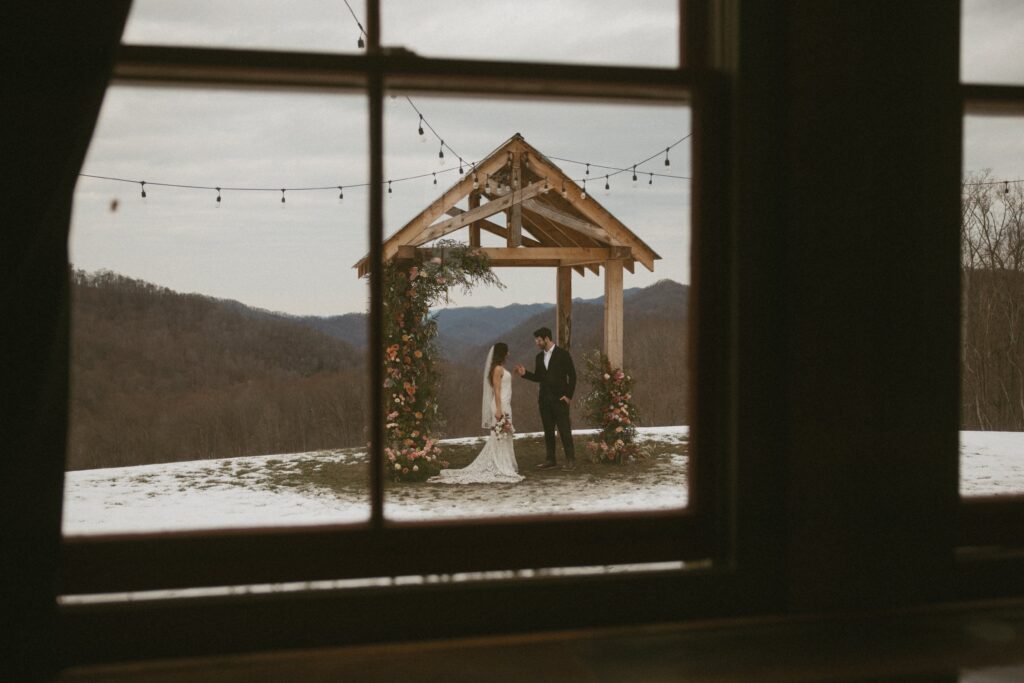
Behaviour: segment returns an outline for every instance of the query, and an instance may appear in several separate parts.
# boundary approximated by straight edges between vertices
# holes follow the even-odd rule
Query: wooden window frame
[[[1020,494],[992,496],[961,496],[959,517],[957,558],[958,568],[958,591],[965,598],[984,598],[999,595],[1019,585],[1020,577],[1024,575],[1024,493]],[[963,115],[1009,116],[1024,119],[1024,86],[960,83],[960,96]]]
[[[688,597],[683,584],[730,581],[730,541],[721,466],[728,459],[729,361],[722,342],[729,339],[726,238],[699,226],[720,223],[725,167],[722,161],[725,101],[723,82],[706,70],[710,16],[703,1],[680,0],[680,65],[674,69],[429,59],[379,47],[379,0],[367,0],[368,47],[365,56],[168,47],[121,46],[112,83],[331,92],[364,92],[368,95],[370,156],[369,235],[371,264],[382,262],[383,103],[386,90],[446,95],[509,96],[614,102],[688,104],[693,110],[692,309],[689,341],[693,362],[691,376],[691,454],[689,493],[688,507],[680,511],[402,523],[386,520],[383,515],[382,386],[382,301],[378,267],[371,268],[368,360],[374,430],[371,437],[371,517],[366,524],[68,537],[62,543],[60,594],[72,595],[499,570],[701,560],[702,569],[597,577],[571,590],[593,595],[577,598],[598,605],[600,593],[625,587],[643,592],[671,586],[674,597],[665,601],[666,614],[678,614],[679,602],[694,602],[697,612],[730,603],[734,590],[716,589],[717,598]],[[225,619],[235,619],[253,608],[253,596],[230,596],[212,599],[143,600],[131,603],[62,605],[71,663],[162,654],[133,637],[131,624],[170,627],[197,606],[217,605]],[[436,588],[410,598],[408,589],[317,591],[314,598],[302,592],[262,605],[285,619],[315,603],[319,620],[336,621],[354,606],[412,600],[430,615]],[[530,622],[529,602],[550,589],[550,581],[527,580],[488,584],[487,601],[517,596],[509,627]],[[638,607],[621,605],[568,612],[561,625],[628,620]],[[346,622],[330,639],[357,642],[381,637],[375,629]],[[450,584],[442,593],[456,596],[481,593],[479,586]],[[234,644],[221,642],[215,652],[254,646],[251,632]],[[304,629],[296,639],[303,645],[320,644],[318,629]],[[200,653],[208,640],[195,632],[188,651]],[[435,635],[458,633],[474,620],[467,617],[452,629],[439,628]],[[112,629],[127,639],[93,638]],[[105,622],[117,613],[118,626]]]

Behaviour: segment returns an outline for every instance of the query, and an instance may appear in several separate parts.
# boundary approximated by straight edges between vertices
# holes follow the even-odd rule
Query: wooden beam
[[[565,200],[588,219],[608,233],[609,237],[621,244],[634,245],[634,258],[653,272],[654,261],[661,257],[635,235],[611,213],[590,197],[583,199],[579,187],[559,169],[551,164],[542,155],[531,153],[531,167],[534,172],[549,179],[553,187],[561,187],[560,184],[565,180],[567,196]]]
[[[411,243],[417,245],[425,243],[466,226],[473,222],[500,212],[520,203],[525,199],[531,198],[543,192],[545,183],[537,182],[526,187],[521,190],[516,190],[478,207],[467,211],[459,215],[429,226],[421,231]],[[390,256],[385,252],[385,259]]]
[[[517,247],[522,245],[522,206],[521,202],[516,202],[511,207],[509,218],[509,236],[507,242],[507,247]],[[513,193],[522,186],[521,179],[520,154],[517,152],[511,152],[511,177],[510,182]],[[527,198],[522,201],[529,201]]]
[[[582,247],[603,246],[599,243],[584,236],[566,229],[538,214],[529,216],[532,224],[543,229],[550,235],[557,235],[574,246]],[[600,275],[599,265],[587,266],[593,271],[595,275]]]
[[[553,222],[582,233],[599,242],[616,245],[621,244],[615,240],[603,229],[592,223],[585,221],[553,207],[536,199],[532,199],[523,202],[523,208],[545,217]]]
[[[479,220],[470,226],[470,231],[474,225],[479,225],[480,229],[504,239],[507,239],[508,233],[507,228],[502,227],[495,223],[485,220]],[[533,247],[542,246],[554,246],[552,245],[546,245],[540,241],[531,238],[524,235],[523,240],[523,246]],[[450,216],[457,216],[465,213],[465,210],[457,207],[452,207],[446,213]],[[471,243],[470,246],[480,246],[479,244],[475,245]]]
[[[472,247],[480,247],[481,230],[480,221],[470,224],[469,235],[469,245]],[[480,207],[480,194],[477,190],[470,193],[468,200],[468,208],[471,210]],[[447,213],[452,216],[450,208]]]
[[[623,260],[609,260],[605,264],[604,321],[604,352],[613,368],[622,368],[623,358]]]
[[[603,263],[610,260],[621,260],[629,257],[628,247],[609,248],[547,247],[521,247],[517,248],[499,247],[487,247],[476,250],[488,256],[492,266],[499,267],[567,267],[586,264]],[[401,245],[394,258],[401,260],[423,260],[439,254],[438,250],[428,247],[417,247],[410,245]]]
[[[557,345],[567,350],[571,348],[572,310],[572,269],[568,267],[558,267],[557,272],[556,315],[557,326],[556,337]]]

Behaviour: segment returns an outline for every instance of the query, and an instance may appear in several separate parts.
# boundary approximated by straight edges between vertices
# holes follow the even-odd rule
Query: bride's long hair
[[[499,365],[503,364],[508,354],[508,344],[501,342],[496,342],[493,347],[493,353],[487,377],[489,381],[493,376],[493,369]]]

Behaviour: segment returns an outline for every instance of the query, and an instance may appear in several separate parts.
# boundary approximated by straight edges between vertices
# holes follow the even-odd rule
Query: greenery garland
[[[635,441],[637,424],[640,418],[638,411],[632,400],[633,379],[623,368],[613,368],[607,356],[596,351],[587,357],[584,377],[591,387],[583,402],[587,419],[601,430],[586,445],[594,462],[622,464],[631,458],[641,457],[643,452]]]
[[[410,267],[388,261],[383,267],[385,357],[384,361],[385,431],[385,466],[391,479],[398,482],[421,481],[436,474],[449,463],[441,459],[441,450],[432,434],[443,420],[438,410],[437,392],[440,379],[436,364],[436,318],[429,313],[432,307],[449,301],[449,290],[459,285],[465,293],[478,284],[504,286],[491,269],[487,256],[455,241],[442,239],[433,246],[433,257]]]

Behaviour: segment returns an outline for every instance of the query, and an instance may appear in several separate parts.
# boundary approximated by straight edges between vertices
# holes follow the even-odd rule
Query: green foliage
[[[584,378],[590,385],[590,391],[584,398],[583,404],[588,420],[600,430],[594,439],[590,440],[586,446],[594,462],[622,464],[628,460],[642,455],[642,451],[635,442],[636,428],[640,416],[632,401],[633,381],[631,376],[621,368],[613,368],[605,355],[596,351],[587,357]]]
[[[451,288],[458,287],[467,292],[476,285],[484,284],[502,286],[490,267],[486,256],[454,241],[443,240],[436,243],[433,258],[407,268],[392,262],[385,263],[383,272],[385,367],[385,457],[389,475],[396,481],[423,481],[448,464],[440,458],[441,450],[431,435],[441,423],[442,417],[438,409],[438,389],[440,378],[437,367],[436,318],[429,313],[432,307],[447,302]]]

